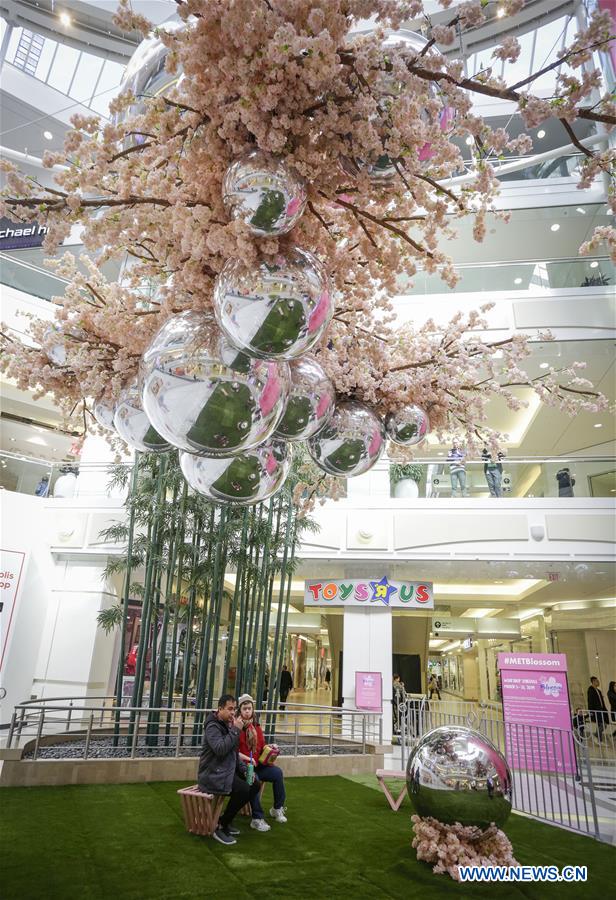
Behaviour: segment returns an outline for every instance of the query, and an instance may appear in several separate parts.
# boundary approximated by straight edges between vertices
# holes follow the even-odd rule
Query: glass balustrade
[[[43,269],[5,254],[0,254],[0,283],[35,297],[46,300],[63,296],[68,282]]]
[[[536,499],[565,497],[588,498],[616,498],[616,459],[609,457],[503,459],[501,472],[497,469],[486,470],[484,460],[466,461],[463,479],[453,474],[445,458],[413,462],[409,476],[395,481],[391,468],[389,475],[390,496],[399,500],[461,498],[476,500],[518,498]],[[95,497],[123,498],[125,489],[110,488],[111,470],[109,463],[49,462],[6,452],[0,454],[0,489],[50,498]],[[357,501],[363,494],[361,480],[353,480],[352,498]],[[375,477],[382,475],[383,485],[387,484],[388,472],[373,470],[369,477],[373,486]],[[372,485],[369,496],[382,496],[382,492],[375,493]]]
[[[408,477],[394,482],[394,472],[390,470],[390,496],[400,499],[425,498],[466,498],[473,499],[528,498],[591,497],[616,499],[616,460],[612,458],[578,458],[503,459],[499,467],[480,460],[467,461],[461,474],[452,469],[445,458],[428,462],[413,463]]]
[[[0,455],[0,489],[46,498],[64,499],[79,498],[101,498],[122,499],[126,494],[126,489],[111,486],[112,474],[110,463],[105,463],[53,462],[23,456],[3,451]],[[125,463],[130,467],[132,463]]]
[[[448,288],[439,275],[419,271],[413,277],[411,285],[406,277],[399,279],[399,292],[406,295],[447,294],[452,292],[461,293],[493,293],[497,291],[516,291],[533,293],[544,290],[570,288],[587,288],[612,286],[615,282],[614,264],[606,257],[588,257],[553,260],[538,260],[461,265],[454,268],[460,279],[453,289]]]

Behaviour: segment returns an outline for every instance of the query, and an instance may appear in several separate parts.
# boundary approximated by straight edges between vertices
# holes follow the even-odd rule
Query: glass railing
[[[0,253],[0,283],[35,297],[46,300],[63,296],[67,284],[67,280],[60,278],[52,273],[25,261]]]
[[[485,469],[486,463],[481,460],[469,460],[465,464],[463,476],[454,474],[445,458],[414,462],[408,476],[394,483],[390,473],[390,496],[402,500],[465,497],[473,499],[500,498],[542,498],[573,497],[616,498],[616,460],[612,457],[545,458],[502,459],[502,471],[497,468]],[[0,489],[48,498],[63,499],[91,497],[122,499],[126,489],[110,488],[111,467],[109,463],[51,462],[4,452],[0,456]]]
[[[498,175],[500,182],[513,182],[531,180],[539,180],[559,178],[576,178],[579,174],[579,167],[582,155],[577,153],[562,156],[537,163],[531,163],[532,157],[529,157],[529,165],[513,172]],[[513,162],[513,158],[507,158],[505,163]],[[498,166],[495,171],[498,173]]]
[[[615,285],[615,266],[608,257],[588,257],[551,260],[537,260],[459,265],[454,268],[460,279],[452,291],[470,293],[476,292],[485,293],[499,291],[524,291],[532,293],[552,289],[605,287]],[[452,289],[448,288],[439,275],[419,271],[413,277],[413,282],[410,286],[406,277],[399,279],[399,290],[401,294],[416,295],[450,293]]]
[[[99,498],[122,499],[126,493],[125,489],[110,486],[112,476],[110,463],[51,462],[36,458],[32,458],[2,451],[0,455],[0,489],[46,498],[66,499],[77,498]]]
[[[473,499],[587,497],[616,499],[616,461],[613,457],[573,458],[551,458],[503,459],[499,465],[481,460],[466,461],[462,472],[456,472],[445,459],[414,463],[409,469],[408,477],[393,483],[393,470],[390,470],[390,495],[398,499],[467,497]]]

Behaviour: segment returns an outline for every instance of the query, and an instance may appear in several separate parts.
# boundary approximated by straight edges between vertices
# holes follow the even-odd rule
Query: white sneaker
[[[263,819],[257,819],[253,818],[250,823],[250,827],[261,832],[266,832],[271,830],[271,826]]]
[[[285,815],[285,807],[279,809],[271,808],[269,812],[274,819],[280,823],[285,823],[288,821]]]

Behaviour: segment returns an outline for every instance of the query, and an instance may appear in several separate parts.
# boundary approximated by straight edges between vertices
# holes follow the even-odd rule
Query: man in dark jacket
[[[293,678],[286,665],[284,665],[280,677],[280,708],[285,710],[285,706],[289,692],[293,689]]]
[[[601,743],[604,731],[609,721],[607,713],[607,709],[603,695],[600,689],[600,683],[598,678],[594,676],[591,679],[591,683],[587,691],[587,700],[588,708],[591,713],[590,718],[592,722],[596,723],[598,732],[598,739]]]
[[[242,721],[240,717],[236,717],[236,701],[232,694],[223,694],[219,700],[217,711],[208,714],[205,725],[204,744],[199,760],[198,775],[198,785],[201,792],[222,795],[230,795],[226,808],[213,835],[216,840],[226,845],[235,845],[238,830],[232,827],[232,821],[241,808],[252,800],[259,790],[261,784],[256,777],[250,786],[246,781],[247,766],[238,757],[239,738]]]

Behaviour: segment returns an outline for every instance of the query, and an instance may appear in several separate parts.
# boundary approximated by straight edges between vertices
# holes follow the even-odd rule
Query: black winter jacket
[[[204,735],[204,745],[200,755],[198,771],[198,785],[205,792],[215,794],[229,794],[232,789],[233,779],[236,772],[241,775],[245,774],[245,766],[238,758],[239,730],[233,725],[229,726],[224,722],[220,720],[215,712],[211,712],[207,716]]]

